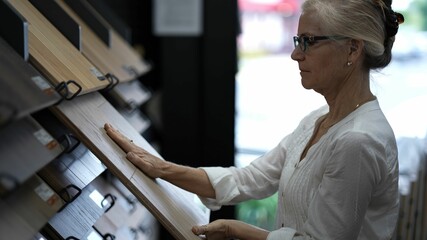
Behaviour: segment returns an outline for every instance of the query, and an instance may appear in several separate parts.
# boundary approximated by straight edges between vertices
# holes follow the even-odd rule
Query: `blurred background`
[[[237,166],[245,166],[253,160],[278,144],[280,140],[294,129],[302,118],[312,110],[325,104],[323,97],[313,91],[307,91],[301,86],[298,65],[289,57],[293,48],[292,38],[297,32],[297,23],[302,0],[239,0],[241,33],[238,39],[239,59],[239,68],[236,85],[236,156],[235,161]],[[400,183],[399,189],[403,195],[409,194],[411,185],[417,177],[420,154],[426,148],[418,146],[420,141],[424,141],[427,133],[427,31],[427,0],[396,0],[392,5],[394,10],[402,13],[405,17],[405,23],[400,26],[393,49],[393,59],[390,65],[381,71],[372,73],[371,86],[392,126],[399,143]],[[277,195],[263,200],[246,202],[237,207],[238,218],[250,223],[269,229],[274,229]]]

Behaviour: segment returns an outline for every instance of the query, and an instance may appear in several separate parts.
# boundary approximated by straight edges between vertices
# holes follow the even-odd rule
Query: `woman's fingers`
[[[133,150],[135,147],[132,140],[128,138],[112,127],[110,124],[106,123],[104,126],[104,128],[108,136],[117,144],[127,153]]]
[[[127,159],[138,168],[151,177],[154,178],[160,177],[162,173],[162,167],[165,161],[164,161],[153,155],[148,152],[142,148],[137,146],[128,138],[115,129],[108,123],[103,126],[108,136],[125,151]]]
[[[193,226],[192,228],[192,232],[196,235],[205,235],[208,231],[208,225],[204,225],[200,226]]]

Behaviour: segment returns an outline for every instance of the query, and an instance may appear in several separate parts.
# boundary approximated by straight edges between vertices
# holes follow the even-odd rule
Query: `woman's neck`
[[[329,126],[327,125],[332,125],[339,121],[365,103],[373,100],[377,98],[372,94],[370,88],[369,79],[369,75],[365,75],[357,76],[357,78],[347,79],[343,85],[339,89],[335,95],[325,95],[325,98],[329,106],[329,112],[324,120],[322,125]]]

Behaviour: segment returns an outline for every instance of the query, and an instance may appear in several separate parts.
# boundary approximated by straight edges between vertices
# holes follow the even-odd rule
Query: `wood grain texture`
[[[58,142],[54,139],[31,117],[27,117],[17,121],[0,130],[0,175],[3,177],[10,177],[18,183],[23,183],[37,171],[43,167],[56,157],[62,150]]]
[[[61,97],[59,95],[45,79],[12,48],[4,39],[0,37],[0,105],[4,106],[5,105],[16,111],[13,119],[19,119],[41,109],[48,107],[59,101]],[[8,118],[7,113],[4,115],[0,109],[0,119]]]
[[[131,69],[136,72],[139,77],[149,71],[151,67],[133,47],[128,43],[113,29],[111,31],[111,48],[115,55],[125,60],[122,67],[126,69]]]
[[[106,1],[102,0],[87,0],[87,1],[93,8],[95,10],[103,16],[103,17],[112,27],[114,29],[128,42],[132,42],[132,30],[130,26],[125,21],[122,17],[118,15],[118,11],[108,4]]]
[[[104,97],[98,93],[91,93],[77,98],[72,101],[64,102],[54,108],[54,112],[63,123],[77,136],[138,199],[159,221],[176,239],[200,239],[191,232],[191,226],[197,225],[208,224],[210,211],[202,206],[197,202],[195,195],[172,185],[169,183],[160,179],[152,179],[148,177],[139,170],[125,158],[125,153],[108,137],[103,129],[104,123],[110,123],[140,146],[158,156],[160,156],[149,143],[123,118],[111,104],[106,101]]]
[[[51,162],[45,167],[38,172],[38,173],[54,190],[58,192],[70,185],[74,185],[80,189],[82,189],[91,183],[95,179],[104,172],[106,168],[95,155],[82,144],[81,144],[70,153],[65,154]]]
[[[80,17],[62,0],[55,0],[56,3],[71,17],[79,24],[81,28],[82,44],[82,53],[96,66],[105,74],[110,73],[114,74],[121,82],[129,81],[135,79],[136,76],[122,68],[123,63],[124,59],[120,58],[112,52],[108,46],[100,39]]]
[[[126,224],[131,215],[132,206],[126,199],[114,186],[109,183],[101,176],[100,176],[91,183],[101,194],[105,196],[108,194],[110,194],[115,197],[114,204],[111,208],[98,219],[94,226],[104,235],[108,233],[115,235],[119,228],[126,227],[128,226]]]
[[[114,29],[103,16],[102,13],[99,12],[85,0],[71,0],[66,3],[73,3],[75,11],[80,10],[77,13],[83,16],[86,14],[91,14],[90,19],[87,15],[85,16],[88,21],[91,20],[94,28],[93,30],[99,30],[104,29],[108,30],[108,45],[112,51],[114,56],[120,60],[122,64],[122,68],[131,73],[135,74],[135,78],[149,71],[150,67],[142,58],[138,52],[130,46],[130,44],[123,39]],[[101,36],[105,35],[100,32],[97,33]],[[95,29],[97,25],[99,29]],[[59,0],[64,1],[66,0]]]
[[[56,2],[52,0],[29,0],[32,5],[36,7],[39,11],[41,13],[75,46],[79,50],[81,50],[81,29],[79,25],[64,11],[60,8]]]
[[[145,239],[158,239],[159,231],[159,224],[155,217],[149,212],[147,208],[145,208],[129,190],[115,177],[110,177],[109,182],[128,200],[126,201],[132,202],[133,208],[131,214],[127,220],[125,225],[129,226],[130,228],[137,229],[139,232],[138,236],[145,237]]]
[[[84,239],[83,237],[89,232],[91,231],[93,225],[102,215],[105,211],[99,205],[100,201],[96,199],[91,198],[91,194],[93,194],[96,190],[92,185],[88,185],[76,199],[55,215],[49,220],[49,225],[63,238],[73,236],[79,239]]]
[[[52,82],[55,86],[62,82],[73,80],[77,82],[82,88],[80,95],[105,88],[109,83],[106,81],[100,81],[93,72],[96,67],[85,58],[49,21],[28,1],[14,0],[7,0],[29,23],[29,46],[30,62]],[[78,88],[71,86],[71,92],[76,92]]]

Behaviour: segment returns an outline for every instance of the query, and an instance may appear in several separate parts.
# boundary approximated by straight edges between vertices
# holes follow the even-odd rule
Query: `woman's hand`
[[[215,192],[205,171],[201,169],[184,166],[160,159],[160,158],[151,154],[142,148],[136,145],[128,138],[115,129],[109,124],[105,124],[104,127],[108,136],[127,153],[126,158],[147,175],[152,178],[161,178],[179,187],[203,197],[211,198],[215,198]]]
[[[254,240],[265,240],[270,232],[267,231],[240,221],[234,220],[228,220],[220,219],[222,220],[217,220],[207,225],[199,226],[194,226],[191,231],[196,235],[205,235],[207,240],[223,240],[227,239]]]
[[[132,141],[115,129],[109,124],[105,124],[104,127],[108,136],[126,152],[126,158],[142,171],[150,177],[153,178],[163,177],[164,171],[168,166],[168,162],[165,161],[151,154],[142,148],[134,144]]]

